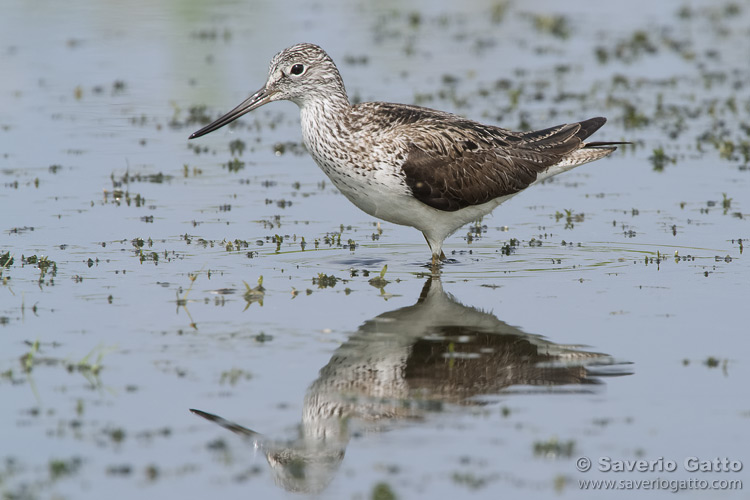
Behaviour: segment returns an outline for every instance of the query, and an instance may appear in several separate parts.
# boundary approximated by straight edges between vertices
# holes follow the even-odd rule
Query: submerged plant
[[[732,202],[732,198],[728,197],[726,193],[722,193],[722,197],[723,197],[722,201],[722,205],[724,212],[722,212],[726,215],[728,211],[731,207]]]
[[[263,306],[263,300],[265,296],[265,289],[263,286],[263,276],[261,275],[258,279],[256,287],[252,288],[250,286],[247,282],[242,281],[246,287],[246,290],[243,296],[247,303],[245,310],[254,302],[258,302],[260,306]]]
[[[323,273],[319,273],[317,277],[312,277],[313,284],[316,284],[321,289],[330,287],[334,287],[337,282],[340,279],[333,275],[327,275]]]
[[[553,437],[546,441],[535,441],[533,447],[534,451],[534,455],[548,458],[567,457],[572,456],[575,448],[575,443],[573,440],[560,442],[556,437]]]
[[[36,353],[39,351],[40,344],[39,340],[32,343],[29,351],[21,357],[21,362],[23,370],[28,373],[32,370]]]
[[[382,290],[390,281],[385,279],[385,275],[387,271],[387,265],[384,265],[378,276],[372,278],[367,282],[371,285]]]
[[[676,161],[674,158],[667,156],[662,147],[654,148],[652,156],[648,158],[651,162],[655,171],[661,172],[668,163],[674,164]]]
[[[7,283],[8,278],[4,277],[3,276],[4,271],[7,269],[13,264],[14,260],[13,256],[11,256],[9,251],[2,254],[0,254],[0,278],[2,278],[4,284]]]
[[[85,375],[89,374],[95,376],[97,376],[103,367],[102,360],[106,354],[115,350],[113,347],[108,348],[104,348],[100,346],[97,346],[89,352],[89,353],[76,363],[69,363],[67,366],[68,372],[77,371]],[[96,354],[96,359],[92,363],[92,357]]]
[[[564,209],[563,213],[556,210],[555,217],[555,221],[557,222],[564,218],[565,220],[565,229],[572,229],[575,227],[575,223],[582,223],[585,219],[585,213],[576,213],[571,209]]]

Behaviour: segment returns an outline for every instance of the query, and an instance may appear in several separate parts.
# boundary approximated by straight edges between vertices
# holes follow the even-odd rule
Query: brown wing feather
[[[464,121],[462,130],[453,129],[449,139],[442,135],[410,145],[408,155],[402,167],[407,184],[416,198],[434,208],[446,211],[455,211],[468,206],[482,204],[499,197],[516,193],[524,189],[536,180],[538,174],[559,162],[564,156],[582,147],[583,141],[605,123],[605,118],[593,118],[583,122],[564,125],[536,131],[517,133]],[[455,144],[445,144],[449,140]]]

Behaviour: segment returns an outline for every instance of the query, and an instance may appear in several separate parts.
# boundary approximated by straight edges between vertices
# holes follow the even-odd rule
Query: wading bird
[[[299,105],[303,142],[315,161],[336,186],[349,200],[366,213],[389,222],[414,227],[422,232],[431,250],[433,268],[445,257],[442,248],[444,240],[462,226],[480,218],[511,197],[535,183],[612,153],[620,142],[584,142],[607,121],[600,117],[535,131],[517,132],[475,122],[453,114],[416,106],[381,102],[369,102],[351,105],[338,69],[327,53],[316,45],[302,42],[284,50],[272,58],[267,80],[263,87],[231,111],[191,135],[190,140],[205,135],[272,101],[289,100]]]

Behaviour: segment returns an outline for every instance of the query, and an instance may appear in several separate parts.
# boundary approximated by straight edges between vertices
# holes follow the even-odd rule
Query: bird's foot
[[[440,271],[443,261],[448,260],[442,250],[439,255],[435,254],[432,255],[431,266],[433,273],[437,273]]]

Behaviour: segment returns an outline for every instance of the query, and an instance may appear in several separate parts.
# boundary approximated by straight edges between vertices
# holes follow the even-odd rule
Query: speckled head
[[[308,43],[300,43],[284,50],[274,56],[271,61],[267,80],[264,86],[234,109],[193,134],[188,138],[193,139],[209,133],[230,123],[245,114],[269,102],[281,100],[290,100],[303,108],[309,103],[334,99],[348,103],[344,83],[334,62],[323,49],[316,45]]]
[[[301,43],[288,48],[277,54],[271,60],[266,88],[273,88],[278,92],[279,98],[293,101],[301,107],[309,100],[319,100],[324,99],[334,93],[345,93],[344,83],[335,64],[328,54],[319,46],[308,43]]]

